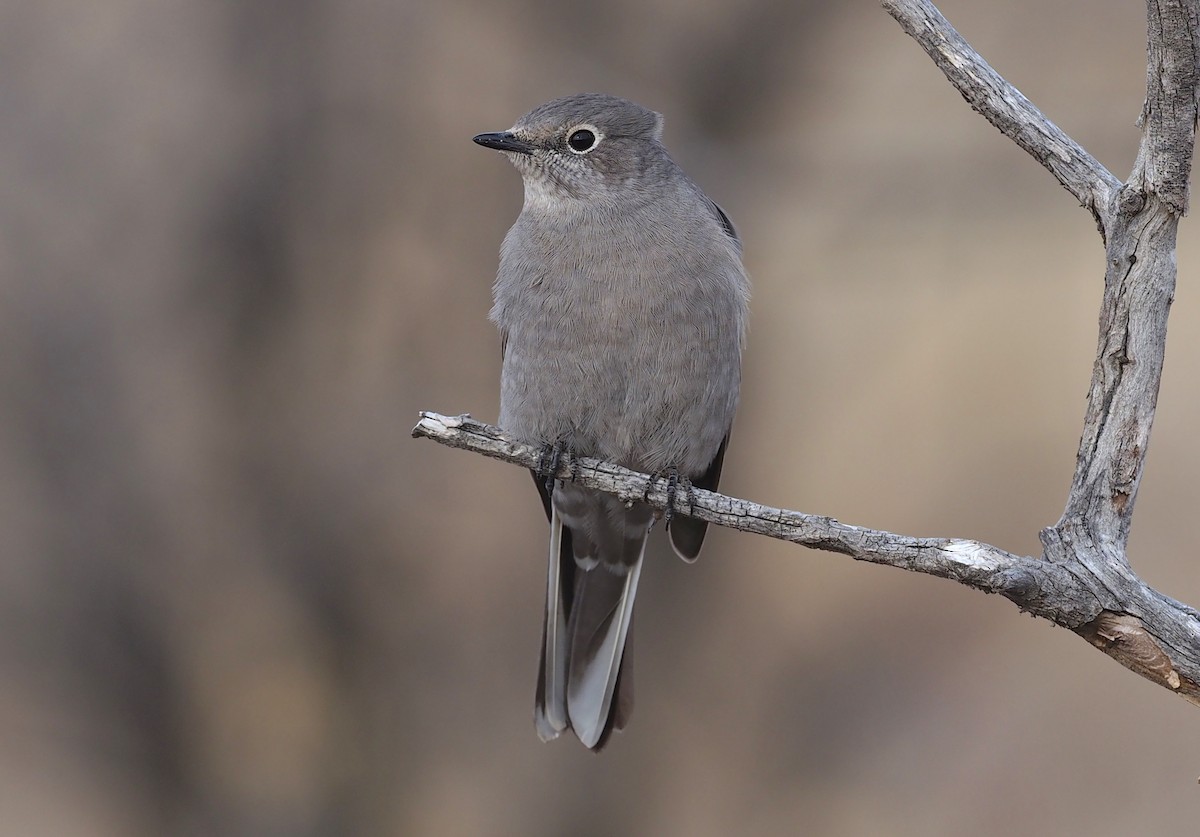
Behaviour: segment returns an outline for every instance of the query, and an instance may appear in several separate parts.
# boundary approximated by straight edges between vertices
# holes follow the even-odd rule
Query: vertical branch
[[[1196,36],[1200,23],[1195,2],[1152,0],[1148,3],[1147,46],[1147,95],[1139,121],[1144,135],[1129,183],[1138,186],[1141,191],[1155,193],[1179,216],[1187,213],[1190,173],[1197,115],[1196,107],[1198,54]]]
[[[1088,540],[1104,549],[1110,561],[1125,562],[1124,551],[1151,432],[1164,357],[1167,319],[1176,280],[1175,246],[1178,221],[1187,207],[1188,181],[1195,139],[1198,54],[1197,0],[1148,0],[1147,95],[1141,119],[1142,138],[1131,178],[1117,193],[1107,219],[1105,291],[1100,316],[1100,335],[1076,468],[1066,508],[1056,529],[1086,530]]]

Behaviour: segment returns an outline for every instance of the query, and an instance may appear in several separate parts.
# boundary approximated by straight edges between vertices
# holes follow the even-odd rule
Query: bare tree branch
[[[857,559],[953,579],[986,592],[1025,596],[1038,581],[1032,575],[1054,567],[1036,559],[1019,557],[989,545],[961,539],[911,537],[844,524],[832,518],[776,508],[697,488],[688,488],[676,501],[682,513],[722,526],[784,540],[814,548],[848,555]],[[532,469],[538,466],[542,450],[510,438],[500,428],[482,423],[466,415],[451,417],[423,411],[412,436],[429,438],[446,445],[469,450]],[[644,502],[664,511],[668,505],[666,481],[597,459],[580,457],[561,462],[554,476],[588,488],[606,492],[628,502]],[[1055,583],[1070,584],[1070,579],[1062,575]],[[1081,614],[1080,621],[1092,618],[1092,614]]]
[[[1115,196],[1107,230],[1105,291],[1100,316],[1100,335],[1076,469],[1067,506],[1057,528],[1086,525],[1111,544],[1112,557],[1121,563],[1150,436],[1165,351],[1167,319],[1176,281],[1175,245],[1178,222],[1187,205],[1188,179],[1195,138],[1197,81],[1197,25],[1195,0],[1149,0],[1148,5],[1148,70],[1147,97],[1141,119],[1143,134],[1132,176]]]
[[[1176,280],[1175,244],[1178,220],[1186,208],[1197,115],[1198,73],[1197,0],[1147,0],[1147,95],[1140,122],[1143,134],[1131,178],[1122,185],[983,61],[930,3],[925,0],[883,0],[883,5],[921,45],[973,107],[1044,166],[1094,214],[1106,245],[1105,291],[1101,308],[1098,346],[1074,477],[1062,519],[1041,533],[1046,559],[1092,580],[1087,586],[1099,590],[1103,611],[1076,631],[1129,667],[1155,680],[1154,671],[1166,671],[1160,652],[1167,647],[1194,659],[1198,654],[1196,613],[1178,623],[1165,612],[1181,606],[1151,592],[1132,570],[1125,552],[1137,493],[1147,453],[1164,360],[1167,320]]]
[[[1015,555],[988,544],[964,539],[911,537],[842,523],[832,518],[771,507],[694,487],[677,500],[680,512],[722,526],[850,556],[855,559],[950,579],[985,592],[1001,594],[1028,612],[1075,631],[1137,672],[1200,705],[1200,614],[1164,596],[1137,580],[1132,590],[1121,591],[1124,599],[1136,600],[1155,621],[1145,624],[1104,608],[1115,595],[1097,578],[1060,563]],[[542,450],[509,437],[500,429],[464,416],[451,417],[424,411],[411,434],[532,469],[538,466]],[[553,476],[633,502],[643,502],[665,511],[668,501],[665,481],[600,460],[582,457],[562,462]],[[1173,645],[1164,646],[1153,639],[1157,636],[1182,637]]]
[[[1196,126],[1197,68],[1200,57],[1196,40],[1198,27],[1196,4],[1187,0],[1170,2],[1151,0],[1148,4],[1147,95],[1139,122],[1144,134],[1128,185],[1139,192],[1156,194],[1178,217],[1187,211],[1190,172]]]
[[[1105,243],[1107,261],[1097,351],[1075,472],[1062,519],[1041,533],[1044,555],[1040,559],[1014,555],[984,543],[962,539],[916,538],[842,524],[833,519],[774,508],[702,490],[689,490],[688,514],[711,523],[765,535],[867,561],[948,578],[983,591],[1002,594],[1024,610],[1072,630],[1128,668],[1200,705],[1200,613],[1151,589],[1133,571],[1125,553],[1132,515],[1148,448],[1164,358],[1167,318],[1176,280],[1175,247],[1178,220],[1187,207],[1200,85],[1200,0],[1148,0],[1147,95],[1141,118],[1142,140],[1129,182],[1122,184],[984,62],[930,3],[923,0],[883,0],[883,5],[920,44],[972,106],[1045,167],[1095,216]],[[506,438],[500,430],[468,418],[425,413],[412,433],[527,467],[537,467],[540,450]],[[601,461],[581,458],[560,467],[555,477],[662,509],[667,505],[666,487],[647,476]]]
[[[1082,205],[1089,209],[1102,229],[1106,226],[1105,217],[1112,195],[1122,184],[1108,170],[1046,117],[1018,90],[997,73],[956,31],[933,4],[924,0],[884,0],[883,6],[924,49],[945,76],[975,110],[1047,168]]]

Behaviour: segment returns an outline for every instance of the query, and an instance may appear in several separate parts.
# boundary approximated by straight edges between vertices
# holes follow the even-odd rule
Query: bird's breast
[[[744,280],[736,255],[690,251],[666,237],[644,229],[637,234],[561,238],[557,245],[530,237],[520,247],[506,248],[496,286],[494,317],[507,337],[501,392],[501,425],[532,441],[569,440],[579,453],[604,457],[639,469],[658,470],[671,466],[698,473],[708,464],[728,429],[737,400],[742,323],[745,311]]]

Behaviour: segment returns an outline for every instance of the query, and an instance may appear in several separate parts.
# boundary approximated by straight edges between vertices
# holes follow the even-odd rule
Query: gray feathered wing
[[[707,522],[680,514],[675,516],[667,526],[672,546],[678,556],[689,563],[695,561],[699,554],[708,526]],[[715,457],[703,474],[691,480],[693,486],[710,491],[717,491],[729,435],[726,434]]]

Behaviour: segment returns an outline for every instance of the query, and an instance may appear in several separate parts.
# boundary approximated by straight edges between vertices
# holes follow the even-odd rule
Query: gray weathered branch
[[[1061,520],[1041,533],[1045,560],[1063,566],[1097,590],[1102,609],[1093,622],[1073,629],[1131,668],[1156,679],[1148,669],[1165,671],[1166,661],[1200,657],[1195,611],[1155,594],[1132,572],[1126,550],[1133,510],[1147,454],[1164,359],[1167,319],[1176,280],[1175,243],[1179,218],[1186,210],[1196,125],[1199,57],[1197,0],[1147,0],[1147,95],[1140,120],[1142,139],[1129,181],[1122,185],[979,58],[932,4],[923,0],[884,0],[883,5],[924,48],[964,97],[994,125],[1044,165],[1094,214],[1105,242],[1106,267],[1097,352],[1074,476]]]
[[[1048,169],[1079,202],[1091,211],[1098,224],[1103,228],[1111,197],[1122,184],[1107,169],[1046,117],[1018,90],[995,71],[948,22],[933,4],[924,0],[884,0],[883,6],[923,48],[951,83],[974,109]]]
[[[1107,259],[1097,351],[1075,471],[1062,519],[1042,532],[1043,557],[1019,557],[987,544],[963,539],[916,538],[847,525],[833,519],[773,508],[703,490],[690,490],[686,513],[714,524],[773,537],[867,561],[948,578],[983,591],[1002,594],[1024,610],[1072,630],[1128,668],[1200,705],[1200,612],[1150,589],[1132,570],[1126,552],[1131,519],[1147,453],[1164,358],[1167,318],[1176,280],[1175,245],[1178,222],[1187,207],[1200,85],[1200,0],[1148,0],[1147,95],[1140,122],[1143,136],[1130,179],[1123,185],[980,58],[931,3],[920,0],[883,0],[883,5],[921,45],[970,105],[1049,170],[1094,216],[1104,239]],[[506,438],[500,430],[468,418],[424,413],[413,434],[531,468],[537,466],[540,450]],[[667,486],[644,475],[598,460],[582,458],[562,464],[554,476],[664,510]]]
[[[1002,594],[1022,609],[1079,633],[1132,669],[1200,704],[1200,614],[1140,583],[1135,596],[1145,612],[1154,614],[1154,624],[1133,624],[1121,613],[1104,609],[1112,595],[1095,576],[1078,573],[1069,565],[1012,554],[988,544],[965,539],[912,537],[845,524],[828,517],[775,508],[701,489],[692,489],[676,498],[680,511],[713,524],[788,541],[816,549],[844,554],[859,560],[947,578],[985,592]],[[538,467],[541,449],[507,437],[501,429],[464,416],[450,417],[424,411],[412,434],[531,469]],[[581,457],[561,462],[553,476],[633,502],[645,502],[663,511],[668,503],[666,481],[596,459]],[[1179,637],[1178,641],[1165,647],[1153,641],[1152,634]]]

